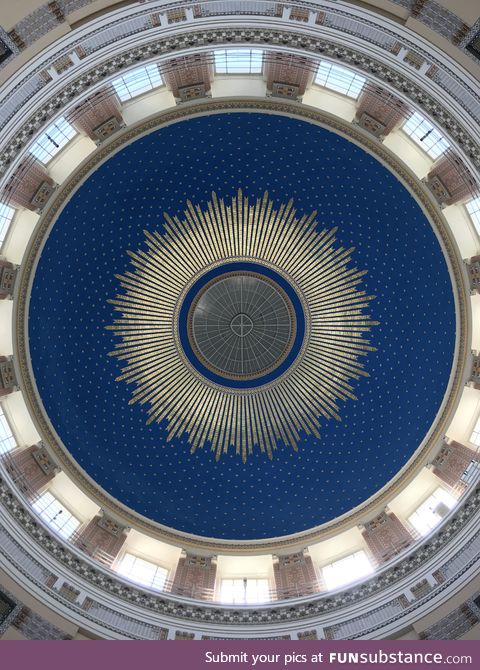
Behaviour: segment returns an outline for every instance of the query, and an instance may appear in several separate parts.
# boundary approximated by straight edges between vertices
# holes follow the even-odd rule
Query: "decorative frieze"
[[[59,590],[59,594],[66,600],[73,603],[76,602],[80,594],[80,591],[76,589],[72,586],[66,583],[63,583]]]
[[[66,118],[78,131],[86,135],[99,144],[124,126],[121,110],[120,102],[112,86],[108,86],[101,89],[92,95],[88,96],[81,104],[73,108]]]
[[[56,188],[55,182],[50,178],[44,165],[32,155],[25,157],[7,183],[2,194],[2,199],[13,206],[28,209],[32,211],[41,212],[41,211]]]
[[[297,636],[299,640],[318,640],[317,630],[309,630],[311,631],[299,632]]]
[[[175,634],[175,640],[193,640],[195,636],[194,637],[194,633],[192,633],[181,631],[176,631]]]
[[[12,299],[18,270],[19,267],[10,262],[0,259],[0,299]]]
[[[12,356],[0,356],[0,397],[7,395],[19,389]]]
[[[209,96],[214,72],[212,55],[207,53],[200,53],[194,55],[186,56],[169,60],[161,67],[161,72],[167,86],[171,91],[177,102],[184,102],[189,100],[201,98]]]
[[[473,353],[473,357],[472,370],[470,378],[470,385],[474,388],[480,390],[480,353],[476,352],[471,352]]]
[[[478,614],[468,603],[465,603],[435,624],[420,633],[420,639],[429,640],[438,640],[457,639],[469,630],[480,621]]]
[[[183,553],[178,562],[171,589],[172,593],[202,600],[212,600],[214,592],[217,566],[215,557],[211,556],[199,556]]]
[[[459,156],[453,151],[448,148],[436,161],[430,170],[426,178],[426,184],[434,195],[440,205],[443,206],[465,202],[475,197],[480,191],[480,187],[471,173]]]
[[[56,464],[54,463],[43,445],[40,443],[29,447],[17,449],[3,456],[5,467],[7,471],[15,482],[17,487],[30,499],[35,498],[47,485],[53,478],[59,470]]]
[[[477,454],[470,448],[456,441],[452,441],[449,443],[444,443],[439,452],[433,461],[432,466],[432,472],[452,488],[458,485],[463,474],[472,461],[478,460]]]
[[[308,553],[305,549],[304,551],[275,557],[273,566],[277,598],[279,600],[311,594],[319,591],[319,585],[312,560]]]
[[[120,552],[127,538],[127,529],[116,521],[103,514],[95,517],[82,529],[76,535],[74,541],[75,546],[87,554],[95,558],[105,565],[111,565]]]
[[[401,125],[410,113],[409,107],[400,99],[380,86],[368,85],[361,94],[357,103],[356,118],[355,116],[356,123],[375,136],[382,139]]]
[[[411,544],[413,543],[413,538],[409,531],[401,522],[396,515],[389,511],[384,511],[369,522],[363,525],[362,534],[364,539],[377,562],[382,563],[389,560]]]
[[[58,94],[48,100],[43,100],[41,108],[25,121],[20,132],[4,150],[0,160],[0,173],[4,172],[19,150],[39,128],[44,126],[46,120],[58,115],[58,110],[74,97],[109,75],[113,75],[132,65],[151,59],[152,53],[163,55],[186,48],[192,49],[197,45],[211,44],[213,49],[217,45],[224,45],[225,41],[274,46],[280,45],[294,49],[302,49],[313,54],[319,52],[348,66],[350,64],[367,74],[373,71],[378,79],[384,79],[390,86],[399,90],[427,113],[435,115],[438,126],[447,127],[450,135],[461,145],[475,164],[480,165],[480,148],[466,130],[446,108],[439,106],[438,99],[431,96],[414,81],[403,76],[378,59],[372,58],[358,51],[313,36],[297,35],[294,31],[243,29],[232,29],[227,32],[214,30],[190,32],[166,39],[158,39],[145,45],[141,45],[101,63],[71,82]],[[461,96],[451,87],[449,81],[441,81],[437,82],[449,97],[453,98],[466,112],[476,118],[476,113],[470,104],[470,91],[468,97]],[[17,112],[19,108],[14,108],[9,113],[8,119]],[[22,83],[22,89],[31,84],[31,79]]]
[[[53,63],[53,66],[57,74],[61,74],[67,70],[74,65],[73,61],[69,55],[64,55]]]
[[[65,21],[65,16],[59,2],[55,0],[50,2],[47,4],[49,10],[53,15],[59,24]]]
[[[480,293],[480,255],[472,257],[466,262],[466,267],[469,279],[471,293]]]
[[[422,579],[410,588],[411,593],[415,600],[418,600],[429,594],[432,591],[433,587],[428,581],[427,579]]]
[[[69,640],[73,639],[63,631],[49,622],[39,615],[35,613],[29,608],[24,606],[14,621],[13,624],[20,632],[24,637],[30,640]]]
[[[403,57],[403,61],[413,68],[419,70],[425,63],[425,59],[416,52],[412,50],[408,50]]]
[[[264,69],[264,76],[266,80],[267,95],[275,97],[291,98],[296,100],[300,100],[304,94],[307,88],[311,85],[316,68],[315,64],[311,59],[293,54],[286,54],[282,52],[274,52],[268,54],[265,60]]]
[[[122,613],[124,602],[145,608],[146,612],[162,613],[175,618],[215,625],[250,625],[256,623],[270,625],[340,612],[354,603],[365,602],[365,612],[354,619],[348,618],[335,629],[340,637],[348,629],[352,638],[384,627],[389,620],[395,621],[416,607],[414,603],[406,609],[398,597],[369,610],[368,599],[374,595],[378,604],[382,589],[391,590],[392,585],[408,577],[413,581],[417,572],[423,565],[442,553],[443,548],[452,543],[455,550],[448,562],[452,566],[444,583],[434,588],[427,597],[432,598],[451,585],[478,561],[479,534],[473,535],[466,544],[456,542],[465,526],[476,517],[480,503],[480,491],[473,492],[458,510],[455,516],[436,534],[410,554],[407,559],[384,571],[366,582],[336,594],[324,594],[293,605],[271,604],[265,607],[249,608],[219,608],[212,604],[197,604],[193,609],[169,599],[167,594],[149,593],[115,579],[114,573],[106,574],[104,570],[97,570],[41,527],[12,494],[0,478],[0,499],[4,509],[8,509],[26,533],[54,558],[99,592],[105,593],[118,599],[118,607],[116,611],[94,601],[85,609],[85,603],[71,606],[77,612],[113,630],[118,630],[132,638],[157,639],[159,629]],[[15,564],[28,565],[29,574],[34,573],[44,574],[45,568],[28,555],[23,547],[0,528],[0,552]],[[41,583],[45,585],[45,574]],[[443,565],[436,568],[443,571]]]

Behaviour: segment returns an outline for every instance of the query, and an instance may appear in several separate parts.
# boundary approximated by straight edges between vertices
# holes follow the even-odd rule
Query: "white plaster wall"
[[[323,87],[312,85],[305,93],[302,100],[303,104],[327,111],[347,121],[351,122],[355,116],[356,110],[356,101],[351,98],[338,94]]]
[[[320,568],[325,565],[361,550],[365,550],[367,547],[359,528],[356,526],[329,539],[309,547],[309,552],[315,565]]]
[[[164,87],[162,87],[130,101],[125,102],[122,107],[122,114],[124,122],[128,126],[133,124],[147,117],[169,108],[175,107],[175,99],[172,93]]]
[[[17,211],[11,223],[2,248],[2,256],[11,262],[20,265],[26,248],[37,223],[39,218],[37,213],[27,210],[17,210]]]
[[[480,239],[474,229],[474,225],[469,216],[467,211],[463,205],[452,205],[443,209],[443,214],[449,226],[451,231],[454,236],[462,258],[466,259],[479,254],[480,248]]]
[[[173,577],[173,572],[175,569],[182,552],[181,548],[170,545],[152,538],[133,529],[128,534],[127,539],[122,549],[122,555],[125,553],[131,553],[143,559],[159,565],[170,571],[169,578]]]
[[[480,351],[480,295],[475,294],[471,296],[472,318],[472,338],[471,347],[473,350]]]
[[[49,175],[60,185],[79,165],[82,161],[96,149],[96,144],[89,138],[82,135],[75,136],[49,163],[47,167]]]
[[[100,507],[82,492],[69,478],[64,472],[59,472],[50,483],[47,490],[56,498],[83,523],[89,521],[99,513]]]
[[[420,149],[410,137],[400,129],[389,134],[382,143],[406,163],[415,174],[420,179],[427,175],[434,161],[421,149]]]
[[[30,446],[38,443],[41,438],[31,418],[22,394],[19,390],[7,396],[2,400],[2,405],[17,442],[18,446]]]
[[[0,355],[11,355],[13,352],[12,329],[13,300],[0,300]]]
[[[459,405],[452,421],[446,433],[447,437],[451,439],[462,443],[467,444],[471,435],[473,428],[480,413],[480,390],[465,386]]]
[[[212,84],[211,91],[212,98],[233,97],[245,96],[254,97],[258,96],[261,97],[266,97],[266,84],[261,76],[235,75],[216,75]]]
[[[393,500],[389,502],[388,507],[401,521],[406,522],[408,518],[422,503],[427,498],[439,487],[447,489],[444,483],[429,469],[425,467],[409,485],[397,496]]]
[[[272,555],[253,556],[231,556],[219,555],[217,559],[217,581],[222,579],[249,578],[267,578],[273,581],[273,564]]]

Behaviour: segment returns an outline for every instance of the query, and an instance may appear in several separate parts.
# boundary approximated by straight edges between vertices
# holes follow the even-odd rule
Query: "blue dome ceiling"
[[[29,336],[33,369],[40,395],[54,428],[79,465],[111,495],[138,512],[169,527],[201,536],[240,540],[266,538],[298,532],[325,522],[357,506],[384,485],[408,460],[429,430],[445,393],[452,364],[455,338],[454,300],[447,267],[433,230],[415,201],[395,177],[366,152],[338,135],[307,122],[269,114],[230,113],[195,118],[165,127],[129,145],[98,168],[67,204],[45,244],[35,277],[29,311]],[[376,349],[363,361],[370,377],[352,382],[357,401],[340,402],[341,421],[321,420],[320,438],[302,435],[298,452],[279,446],[271,460],[257,449],[244,464],[232,449],[217,462],[207,446],[191,454],[186,434],[167,443],[165,425],[148,424],[145,407],[130,403],[132,388],[116,380],[123,363],[107,355],[115,347],[115,334],[105,329],[114,319],[114,309],[107,301],[119,293],[118,275],[132,270],[127,250],[146,250],[144,230],[163,232],[164,212],[182,217],[188,199],[205,207],[213,192],[229,201],[239,188],[253,201],[266,190],[277,205],[293,198],[300,214],[317,210],[318,229],[338,227],[335,245],[355,248],[351,264],[368,272],[361,288],[376,297],[367,311],[378,324],[369,335]]]

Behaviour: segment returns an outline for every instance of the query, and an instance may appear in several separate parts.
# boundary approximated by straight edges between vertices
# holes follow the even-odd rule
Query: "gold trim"
[[[296,451],[302,434],[320,437],[321,419],[340,418],[337,400],[356,399],[350,381],[367,375],[358,359],[374,349],[362,336],[378,323],[362,312],[372,298],[357,288],[366,272],[347,267],[353,249],[334,248],[336,229],[319,231],[315,213],[298,217],[292,200],[276,209],[266,193],[252,205],[240,189],[229,207],[213,193],[205,212],[189,203],[183,221],[165,214],[165,234],[145,232],[148,251],[129,252],[135,270],[117,278],[125,292],[110,301],[122,315],[108,328],[122,339],[111,354],[128,363],[116,381],[134,382],[136,386],[130,403],[150,404],[148,424],[168,420],[167,442],[186,433],[192,453],[209,443],[217,461],[233,447],[244,463],[257,447],[271,459],[279,442]],[[218,264],[240,260],[259,263],[268,262],[277,271],[282,270],[299,288],[308,308],[307,333],[294,363],[276,379],[258,387],[234,388],[211,383],[190,364],[179,342],[179,314],[186,288]],[[209,410],[212,405],[223,408],[213,415]],[[215,219],[209,216],[210,211],[221,212]]]
[[[47,449],[71,479],[101,507],[105,508],[124,523],[168,543],[198,551],[245,554],[270,553],[309,545],[323,540],[358,524],[379,511],[409,483],[436,452],[457,408],[467,376],[466,361],[470,352],[467,344],[470,332],[469,295],[462,261],[452,235],[431,195],[406,165],[397,158],[385,147],[361,129],[326,112],[284,101],[250,99],[234,100],[227,99],[186,104],[150,118],[117,134],[83,162],[76,172],[60,186],[45,209],[26,250],[15,288],[14,305],[14,354],[17,362],[20,385],[28,408]],[[86,475],[58,440],[44,411],[35,386],[29,357],[27,316],[30,292],[37,261],[48,232],[68,199],[95,168],[112,154],[130,142],[161,127],[193,116],[231,111],[252,111],[283,114],[320,125],[334,131],[359,145],[377,158],[400,179],[420,205],[431,223],[442,245],[452,278],[457,310],[457,336],[454,368],[443,404],[427,437],[409,461],[391,481],[363,504],[338,518],[316,528],[289,536],[258,541],[242,542],[202,538],[163,527],[133,512],[111,497]]]

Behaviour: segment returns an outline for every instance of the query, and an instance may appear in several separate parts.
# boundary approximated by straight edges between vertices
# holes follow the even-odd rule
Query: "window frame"
[[[161,565],[148,560],[138,555],[126,550],[116,564],[115,571],[121,576],[127,580],[149,589],[163,592],[168,581],[170,570]],[[146,579],[138,578],[139,571],[137,571],[137,578],[135,575],[135,568],[144,569],[153,568],[151,579]],[[131,562],[128,568],[124,565]]]
[[[418,112],[414,111],[401,127],[401,129],[407,136],[429,156],[435,160],[451,148],[450,144],[435,126]],[[430,138],[434,138],[433,143],[429,142],[424,145],[424,141]],[[436,147],[442,150],[435,149]]]
[[[0,201],[0,247],[2,246],[8,233],[9,229],[17,211],[16,209],[5,203]]]
[[[272,601],[270,580],[266,577],[232,578],[225,577],[220,580],[218,592],[218,600],[223,604],[245,605],[260,604],[268,603]],[[233,597],[229,597],[225,594],[229,586]],[[264,592],[264,597],[261,596]]]
[[[324,565],[320,568],[323,582],[328,591],[336,590],[350,585],[374,573],[375,569],[368,557],[367,552],[363,549],[357,549],[357,550],[341,558]],[[352,562],[358,561],[360,557],[366,569],[357,572],[353,578],[347,577],[347,581],[339,580],[338,575],[339,572],[348,575],[350,571],[343,566],[352,566]]]
[[[112,80],[111,84],[114,89],[117,96],[122,104],[163,86],[164,82],[159,67],[157,63],[149,63],[129,71]],[[145,79],[145,84],[141,84]]]
[[[2,405],[0,402],[0,456],[6,455],[18,447],[18,444],[14,434],[8,417],[5,413]],[[5,444],[8,442],[10,446],[6,449]]]
[[[48,490],[39,495],[41,496],[32,502],[32,508],[41,519],[56,533],[65,540],[69,540],[77,531],[80,527],[81,523],[79,519],[59,500]],[[61,517],[61,523],[56,520]]]
[[[28,151],[33,156],[42,163],[46,165],[78,135],[78,131],[66,120],[64,116],[60,116],[44,130],[37,139],[29,146]]]
[[[342,65],[325,60],[321,60],[317,69],[314,79],[314,84],[320,87],[334,92],[357,101],[367,83],[367,79],[353,70]],[[320,77],[323,81],[319,81]]]
[[[225,48],[223,49],[215,49],[213,53],[214,59],[214,74],[220,76],[240,76],[263,75],[265,54],[264,49],[240,48]],[[248,55],[248,68],[245,70],[246,66],[239,70],[240,65],[229,64],[229,60],[235,62],[236,58],[239,54],[245,55],[245,62]],[[221,59],[224,58],[224,67]],[[252,72],[252,66],[254,66],[254,70]],[[260,63],[257,62],[260,58]]]
[[[439,504],[445,504],[449,510],[453,509],[457,503],[456,499],[443,487],[439,486],[418,506],[413,513],[408,516],[407,520],[409,524],[420,537],[425,537],[441,524],[444,517],[437,514],[434,510],[432,500],[436,500],[435,507],[438,507]],[[431,522],[434,515],[438,516],[434,523]]]
[[[467,214],[475,229],[476,233],[480,236],[480,196],[479,196],[469,201],[464,204]]]

